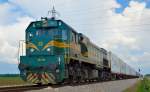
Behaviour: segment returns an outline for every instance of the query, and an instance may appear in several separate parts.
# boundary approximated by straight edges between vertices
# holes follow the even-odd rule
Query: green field
[[[124,91],[125,92],[150,92],[150,78],[144,78],[144,79],[137,82],[136,84],[129,88]]]
[[[4,86],[15,85],[22,85],[27,84],[27,83],[23,81],[20,77],[16,76],[17,77],[0,77],[0,86]]]

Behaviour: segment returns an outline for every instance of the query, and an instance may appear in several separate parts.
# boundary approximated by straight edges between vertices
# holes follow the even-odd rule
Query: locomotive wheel
[[[70,64],[69,63],[68,68],[69,77],[68,82],[71,83],[72,83],[73,79],[74,70],[72,65]]]
[[[41,86],[43,84],[41,83],[37,83],[38,86]]]
[[[85,82],[85,78],[86,80],[85,75],[85,71],[83,67],[81,69],[81,82]]]
[[[98,80],[99,82],[102,81],[102,80],[101,76],[102,72],[100,69],[98,72]]]
[[[76,80],[79,84],[81,80],[81,68],[79,63],[76,63],[74,68],[75,72],[75,73]]]

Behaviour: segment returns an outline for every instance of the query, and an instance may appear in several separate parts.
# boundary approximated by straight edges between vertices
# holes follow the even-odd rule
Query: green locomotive
[[[87,37],[80,33],[78,33],[72,28],[61,20],[57,20],[53,18],[42,18],[41,21],[37,21],[30,23],[26,30],[26,42],[25,40],[26,48],[26,55],[22,56],[20,56],[20,61],[19,68],[21,77],[26,81],[28,81],[34,83],[49,84],[47,83],[56,84],[61,83],[65,81],[73,82],[76,81],[76,82],[88,80],[101,79],[101,74],[105,75],[110,73],[110,63],[108,59],[107,51],[103,49],[98,47],[90,42],[90,41]]]

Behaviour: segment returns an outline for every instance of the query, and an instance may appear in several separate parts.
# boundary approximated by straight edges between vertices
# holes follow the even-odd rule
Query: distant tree
[[[19,74],[0,74],[0,77],[19,77]]]
[[[144,75],[150,77],[150,74],[149,74]]]

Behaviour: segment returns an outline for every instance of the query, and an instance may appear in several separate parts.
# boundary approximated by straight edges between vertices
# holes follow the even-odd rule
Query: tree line
[[[17,74],[0,74],[0,77],[19,77],[21,75]]]

